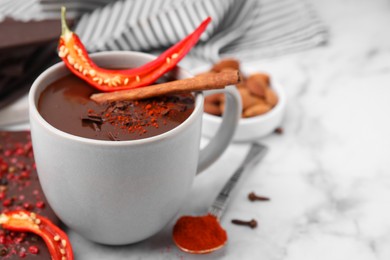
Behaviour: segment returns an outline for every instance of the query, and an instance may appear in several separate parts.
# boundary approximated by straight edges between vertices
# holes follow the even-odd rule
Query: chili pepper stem
[[[61,27],[62,29],[61,36],[65,37],[68,40],[71,36],[72,32],[69,28],[66,22],[66,8],[67,7],[63,6],[61,8]]]

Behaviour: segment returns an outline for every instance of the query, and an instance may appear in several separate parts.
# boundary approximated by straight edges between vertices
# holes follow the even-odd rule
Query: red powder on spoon
[[[177,246],[184,251],[193,253],[197,253],[202,254],[211,252],[221,247],[225,244],[227,240],[227,236],[226,232],[220,225],[218,219],[214,216],[210,214],[204,216],[184,216],[179,219],[176,223],[173,230],[173,238]]]

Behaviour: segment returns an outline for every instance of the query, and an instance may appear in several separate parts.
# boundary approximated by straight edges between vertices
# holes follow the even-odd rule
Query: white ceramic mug
[[[39,178],[45,194],[51,206],[60,219],[69,227],[88,239],[101,243],[115,245],[132,243],[148,238],[163,228],[177,213],[183,201],[190,189],[195,176],[215,161],[227,147],[234,133],[241,110],[241,100],[235,87],[227,87],[223,92],[227,94],[226,112],[220,130],[204,149],[200,150],[200,141],[204,98],[202,93],[195,93],[195,107],[193,112],[182,124],[171,130],[156,136],[144,139],[118,142],[89,139],[66,133],[53,127],[42,118],[37,109],[37,102],[42,91],[52,82],[70,73],[62,62],[49,68],[38,77],[33,84],[29,94],[30,123],[34,152]],[[134,52],[105,52],[91,55],[97,64],[104,67],[137,67],[154,59],[152,55]],[[192,77],[186,70],[177,67],[174,72],[177,79]]]

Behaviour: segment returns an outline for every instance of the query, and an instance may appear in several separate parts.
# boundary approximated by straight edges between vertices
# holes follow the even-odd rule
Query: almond
[[[221,114],[223,114],[225,110],[225,102],[222,102],[219,107],[219,108],[221,112]]]
[[[240,81],[237,85],[236,83],[236,87],[239,89],[243,88],[247,88],[246,85],[246,78],[242,72],[240,72],[240,77],[241,75]]]
[[[204,105],[204,112],[214,115],[219,116],[221,116],[222,112],[219,105],[215,104],[211,102],[205,102]]]
[[[246,85],[249,90],[252,94],[262,98],[263,97],[265,97],[265,92],[266,90],[269,86],[269,77],[267,74],[261,73],[258,73],[250,75],[247,79],[246,84]]]
[[[271,88],[267,88],[265,92],[265,100],[271,107],[271,108],[275,106],[276,105],[278,101],[278,97],[275,92]]]
[[[251,94],[248,89],[244,88],[239,89],[239,90],[242,101],[242,105],[243,109],[244,110],[250,107],[260,103],[264,103],[264,100],[256,96],[252,95]]]
[[[216,93],[218,94],[213,94],[205,97],[205,102],[210,102],[215,104],[218,105],[222,102],[223,102],[225,97],[224,98],[224,94],[220,93]]]
[[[256,116],[261,115],[269,111],[270,111],[271,107],[267,104],[265,103],[263,104],[257,104],[248,108],[245,111],[244,109],[243,117],[252,117]]]
[[[234,59],[224,59],[214,65],[211,70],[212,71],[216,72],[220,72],[225,69],[230,68],[230,69],[239,70],[240,65],[238,60]]]

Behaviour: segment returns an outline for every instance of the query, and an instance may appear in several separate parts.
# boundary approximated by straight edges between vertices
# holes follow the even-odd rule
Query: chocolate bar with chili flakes
[[[61,223],[50,207],[42,191],[37,174],[33,154],[30,132],[26,131],[18,132],[4,132],[0,131],[0,212],[6,212],[10,210],[23,209],[36,213],[48,218],[56,225]],[[52,259],[44,242],[39,236],[29,233],[9,231],[0,228],[0,259]]]

